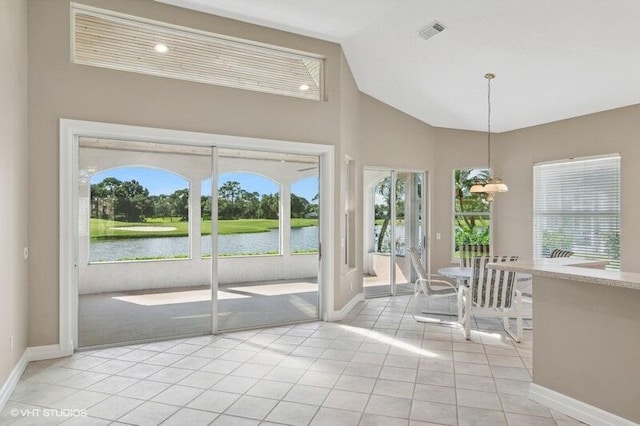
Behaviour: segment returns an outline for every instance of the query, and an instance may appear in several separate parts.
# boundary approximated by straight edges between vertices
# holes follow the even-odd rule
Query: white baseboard
[[[344,306],[340,310],[332,312],[330,316],[329,321],[339,321],[345,318],[350,311],[356,304],[364,300],[364,293],[360,293],[355,296]]]
[[[529,398],[566,415],[593,426],[638,426],[638,424],[601,409],[539,385],[531,383],[529,390]]]
[[[27,349],[25,351],[18,361],[0,390],[0,411],[2,411],[14,390],[27,366],[28,362]]]
[[[53,345],[40,346],[34,347],[30,347],[26,349],[27,359],[30,363],[32,361],[36,361],[59,358],[70,355],[63,352],[61,347],[58,343]]]

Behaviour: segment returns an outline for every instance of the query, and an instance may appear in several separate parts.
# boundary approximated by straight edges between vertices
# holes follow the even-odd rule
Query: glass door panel
[[[365,207],[364,224],[365,228],[364,237],[364,260],[363,281],[365,297],[371,297],[387,295],[391,294],[392,272],[391,264],[392,260],[391,246],[393,226],[391,220],[392,210],[391,199],[392,185],[392,173],[388,171],[369,169],[364,169],[364,203]]]
[[[78,347],[85,348],[164,339],[211,332],[211,295],[210,262],[200,257],[200,235],[203,224],[200,213],[200,182],[211,174],[211,148],[89,138],[80,138],[78,156],[78,220],[79,224],[78,257],[79,288],[78,313]]]
[[[318,283],[319,227],[319,157],[219,148],[215,180],[217,184],[217,235],[213,242],[217,245],[217,258],[213,268],[217,275],[217,331],[234,330],[317,319],[319,315]]]
[[[416,276],[406,251],[410,247],[417,248],[423,260],[427,257],[424,249],[425,231],[423,212],[425,208],[424,185],[424,173],[400,171],[385,171],[370,169],[364,169],[365,213],[364,217],[365,231],[364,287],[365,297],[373,297],[385,295],[408,294],[412,292]]]
[[[423,237],[422,206],[423,173],[403,172],[397,172],[395,198],[396,207],[395,234],[395,294],[405,294],[413,292],[413,284],[416,278],[416,274],[411,265],[411,261],[407,253],[407,248],[415,248],[422,254]]]

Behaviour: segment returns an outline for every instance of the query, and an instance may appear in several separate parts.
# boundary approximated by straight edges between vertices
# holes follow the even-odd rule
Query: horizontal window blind
[[[610,260],[610,267],[619,270],[620,205],[620,155],[612,155],[604,157],[592,157],[551,163],[534,165],[534,254],[535,258],[548,257],[554,249],[563,249],[572,251],[576,256],[584,258]]]
[[[322,100],[324,59],[318,55],[290,50],[274,46],[144,19],[80,5],[74,4],[72,10],[72,59],[74,63],[223,86],[313,100]]]

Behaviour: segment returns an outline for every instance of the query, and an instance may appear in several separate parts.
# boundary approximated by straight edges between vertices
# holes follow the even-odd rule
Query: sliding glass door
[[[319,156],[79,137],[77,195],[78,237],[77,241],[78,287],[78,348],[88,348],[155,340],[319,319],[319,181]]]
[[[364,291],[366,297],[411,293],[415,276],[406,248],[416,248],[424,261],[427,257],[425,246],[425,214],[426,210],[425,183],[425,174],[420,172],[372,169],[364,169],[364,201],[365,205],[364,220],[365,231],[364,252]]]
[[[216,173],[217,211],[217,231],[213,243],[217,250],[216,280],[217,284],[217,331],[232,330],[287,323],[314,320],[319,317],[318,271],[319,267],[319,156],[299,155],[218,148]]]
[[[210,234],[211,221],[201,217],[200,182],[211,174],[211,147],[201,147],[91,138],[80,138],[78,154],[78,293],[78,347],[85,348],[211,333],[211,262],[201,255],[201,234]]]

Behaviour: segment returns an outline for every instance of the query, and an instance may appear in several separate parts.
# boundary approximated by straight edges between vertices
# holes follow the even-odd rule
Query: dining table
[[[455,279],[458,287],[465,285],[465,282],[471,278],[472,272],[472,267],[451,266],[449,267],[442,267],[437,270],[438,274],[446,277]]]

